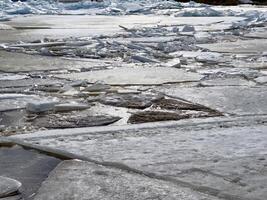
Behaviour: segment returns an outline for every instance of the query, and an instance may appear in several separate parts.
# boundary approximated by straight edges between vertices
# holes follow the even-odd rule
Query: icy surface
[[[10,0],[3,0],[0,6],[0,20],[7,19],[7,15],[14,15],[37,14],[108,14],[133,14],[137,12],[150,13],[154,9],[175,8],[179,8],[181,5],[177,2],[172,1],[152,0],[141,0],[137,2],[130,0],[125,1],[123,0],[106,0],[101,2],[91,1],[83,1],[72,3],[62,3],[52,0],[43,0],[37,1],[33,0],[29,0],[26,2],[13,2]]]
[[[10,0],[2,0],[0,6],[0,21],[5,21],[10,19],[10,17],[18,15],[39,14],[73,14],[96,15],[117,15],[140,14],[157,14],[160,10],[164,10],[165,14],[169,15],[189,17],[196,16],[200,17],[207,16],[211,17],[218,16],[243,16],[247,18],[246,22],[241,22],[234,25],[235,26],[242,26],[261,22],[266,21],[267,17],[266,10],[257,11],[255,7],[249,7],[249,9],[243,9],[237,6],[238,9],[232,7],[220,9],[207,5],[192,2],[188,3],[180,3],[173,0],[168,1],[166,0],[115,0],[93,1],[88,1],[84,0],[73,3],[63,3],[52,0],[29,0],[25,2],[13,2]]]

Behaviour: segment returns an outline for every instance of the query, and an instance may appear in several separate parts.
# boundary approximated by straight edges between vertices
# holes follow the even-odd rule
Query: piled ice
[[[243,27],[264,22],[267,21],[267,12],[257,11],[248,11],[236,10],[218,9],[212,6],[192,2],[186,3],[182,3],[172,0],[107,0],[99,1],[83,0],[73,3],[62,3],[56,0],[28,0],[25,2],[12,2],[12,0],[1,0],[0,7],[0,21],[8,20],[10,17],[18,15],[35,14],[71,14],[100,15],[116,15],[139,14],[154,14],[161,10],[166,10],[165,14],[172,15],[178,17],[203,17],[226,16],[241,16],[246,18],[246,20],[236,24],[233,24],[233,28],[238,27]]]
[[[246,19],[237,23],[233,23],[232,29],[233,28],[244,28],[249,26],[258,25],[262,24],[263,23],[267,22],[267,12],[262,12],[254,10],[250,10],[252,11],[243,12],[245,13],[241,13],[238,15],[246,18]]]
[[[231,10],[222,11],[218,10],[216,10],[208,6],[207,7],[199,9],[187,10],[182,10],[174,15],[178,17],[180,16],[183,17],[209,17],[226,16],[231,16],[235,15],[235,12]]]
[[[136,12],[146,13],[150,13],[154,9],[166,9],[179,8],[180,4],[174,1],[160,0],[140,0],[137,2],[134,0],[111,0],[97,1],[83,0],[78,2],[72,3],[62,3],[55,0],[29,0],[25,2],[12,2],[12,0],[1,0],[0,9],[0,20],[6,19],[7,15],[14,15],[37,14],[132,14]]]

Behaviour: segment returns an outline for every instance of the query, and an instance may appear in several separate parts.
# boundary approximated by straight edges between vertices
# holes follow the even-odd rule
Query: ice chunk
[[[26,75],[12,74],[0,74],[0,81],[7,81],[20,80],[28,78],[28,76]]]
[[[49,111],[54,110],[55,106],[58,102],[56,101],[51,101],[45,100],[47,101],[35,101],[29,102],[26,106],[26,110],[33,113],[40,113]]]
[[[181,32],[194,32],[195,30],[194,26],[188,25],[186,25],[182,27]]]
[[[59,104],[55,105],[55,111],[58,112],[66,112],[78,110],[84,110],[89,108],[89,105],[81,103],[73,102],[71,103],[67,103]]]
[[[195,38],[197,42],[204,43],[209,42],[210,41],[212,37],[211,34],[210,34],[206,32],[199,32],[194,34],[194,38]]]
[[[181,11],[177,14],[174,16],[191,17],[205,17],[209,16],[207,17],[223,16],[225,15],[223,11],[219,11],[211,8],[209,7],[205,7],[207,8],[199,9],[189,10],[185,10]]]
[[[263,76],[259,77],[255,79],[254,80],[259,84],[266,84],[267,82],[267,76]]]
[[[151,63],[158,63],[158,61],[150,58],[139,55],[134,55],[133,54],[132,59],[143,63],[148,63],[146,62]]]
[[[211,63],[217,63],[221,60],[222,56],[222,54],[214,52],[202,52],[198,57],[197,55],[196,60],[200,62]]]
[[[166,63],[167,68],[168,67],[172,67],[179,68],[181,65],[180,59],[179,58],[175,58],[171,60]]]
[[[76,13],[83,14],[131,14],[137,12],[145,13],[149,13],[154,9],[164,9],[179,8],[182,6],[179,2],[163,0],[141,0],[137,1],[127,0],[113,0],[93,1],[73,0],[73,2],[63,3],[61,1],[49,0],[28,0],[24,2],[19,1],[15,2],[11,0],[1,0],[0,9],[0,19],[5,18],[1,16],[12,15],[39,14],[78,14]]]
[[[14,179],[13,179],[6,177],[0,176],[0,198],[3,199],[1,198],[6,199],[10,199],[7,197],[14,196],[14,194],[20,193],[19,192],[20,187],[21,189],[22,183]],[[8,198],[5,198],[6,197]]]

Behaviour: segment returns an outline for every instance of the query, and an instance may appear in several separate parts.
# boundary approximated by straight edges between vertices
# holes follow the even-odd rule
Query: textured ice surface
[[[139,1],[131,0],[106,0],[99,2],[87,0],[82,0],[78,2],[70,3],[63,3],[53,0],[28,0],[25,2],[12,2],[12,0],[1,0],[0,9],[0,21],[8,20],[9,16],[14,15],[37,14],[101,14],[114,15],[142,13],[143,14],[149,14],[153,13],[158,10],[164,9],[169,10],[171,14],[182,16],[232,16],[239,15],[266,20],[266,11],[264,15],[265,8],[263,11],[254,11],[253,7],[248,11],[241,9],[239,10],[235,8],[218,10],[213,7],[204,4],[200,4],[192,2],[188,3],[180,3],[173,0],[137,0]],[[181,9],[182,8],[188,8],[186,9]]]
[[[171,8],[178,8],[181,6],[178,2],[162,0],[139,0],[137,4],[136,1],[130,0],[106,0],[101,2],[91,1],[83,1],[72,3],[62,3],[52,0],[29,0],[26,2],[13,2],[10,0],[2,0],[0,7],[0,20],[5,19],[7,15],[42,14],[132,14],[136,12],[141,12],[145,13],[149,12],[154,9]]]

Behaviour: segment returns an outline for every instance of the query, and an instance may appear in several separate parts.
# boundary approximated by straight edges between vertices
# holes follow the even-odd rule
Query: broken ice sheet
[[[229,86],[223,87],[219,86],[215,87],[204,87],[186,88],[170,86],[170,87],[157,89],[157,91],[173,97],[177,97],[189,100],[189,101],[200,104],[219,111],[224,113],[228,113],[240,115],[259,115],[267,113],[266,98],[267,92],[264,86],[255,87],[247,86]]]
[[[222,67],[224,68],[210,69],[198,69],[198,72],[209,77],[222,77],[226,78],[241,77],[245,78],[250,79],[256,78],[261,75],[259,71],[254,69],[246,68],[234,68]]]
[[[229,10],[223,11],[217,10],[213,8],[209,7],[204,7],[206,8],[200,8],[188,9],[186,8],[175,14],[176,17],[214,17],[227,16],[231,16],[235,15],[234,11]]]
[[[152,105],[154,101],[156,101],[164,97],[161,96],[163,95],[149,94],[108,94],[101,97],[100,96],[99,102],[103,103],[103,104],[129,108],[142,109],[146,108]]]
[[[169,60],[168,63],[167,61],[165,65],[164,63],[165,66],[170,67],[180,68],[181,66],[181,62],[179,58],[175,58],[171,60]]]
[[[267,82],[267,76],[263,76],[259,77],[253,80],[255,81],[259,84],[266,84]]]
[[[54,70],[71,69],[92,68],[92,63],[86,61],[66,59],[55,57],[44,56],[36,55],[30,55],[21,53],[11,52],[0,50],[0,70],[6,72],[20,72],[45,71]],[[97,63],[95,62],[97,66],[99,66],[99,62]]]
[[[5,111],[18,109],[25,108],[27,102],[31,101],[31,100],[36,98],[36,96],[32,95],[14,94],[1,94],[0,97],[0,111]]]
[[[267,51],[267,40],[263,39],[253,39],[249,40],[238,40],[235,42],[224,42],[208,44],[198,44],[197,46],[201,47],[202,48],[209,49],[210,51],[217,52],[239,53],[253,53],[258,54]]]
[[[232,78],[218,78],[206,80],[204,80],[200,82],[200,86],[204,87],[221,86],[254,86],[256,85],[255,82],[244,79],[246,78],[240,77],[236,77]]]
[[[14,74],[10,74],[5,73],[1,74],[0,75],[0,81],[10,81],[19,80],[26,79],[29,77],[26,75]]]
[[[206,32],[198,32],[194,34],[194,37],[198,43],[204,43],[211,42],[212,40],[212,35]]]
[[[106,70],[93,71],[89,72],[75,73],[70,74],[56,75],[56,77],[74,80],[86,80],[91,83],[94,83],[98,81],[103,81],[110,85],[157,85],[165,83],[191,82],[198,81],[204,76],[194,73],[186,72],[184,69],[170,68],[167,71],[165,67],[157,67],[139,66],[137,67],[123,67]]]
[[[201,54],[196,57],[196,60],[199,62],[208,63],[212,64],[213,63],[217,63],[223,60],[223,58],[222,54],[214,52],[202,52]]]
[[[14,94],[1,94],[0,97],[0,111],[8,111],[12,110],[23,109],[26,107],[27,103],[35,101],[39,101],[47,99],[47,100],[51,98],[46,97],[42,97],[35,95]]]
[[[86,127],[99,126],[108,125],[113,123],[121,119],[120,117],[111,116],[103,115],[95,115],[74,113],[66,114],[68,113],[64,114],[53,114],[42,116],[40,116],[33,121],[33,125],[39,127],[44,127],[50,129],[72,128]]]
[[[266,69],[267,67],[267,62],[259,60],[255,60],[249,61],[244,59],[240,60],[242,59],[232,59],[229,63],[230,65],[235,67],[238,68],[243,68],[260,69]]]
[[[178,120],[190,118],[205,117],[211,117],[220,116],[223,114],[219,112],[198,104],[193,104],[193,103],[180,100],[166,98],[162,98],[153,102],[152,106],[150,108],[143,111],[139,111],[132,114],[129,118],[128,123],[136,124],[137,123],[141,123],[152,122],[161,121]]]
[[[21,110],[19,109],[17,110],[5,111],[1,111],[0,114],[0,125],[5,126],[3,127],[13,126],[17,126],[23,124],[23,118],[24,118],[26,114],[25,110]]]

